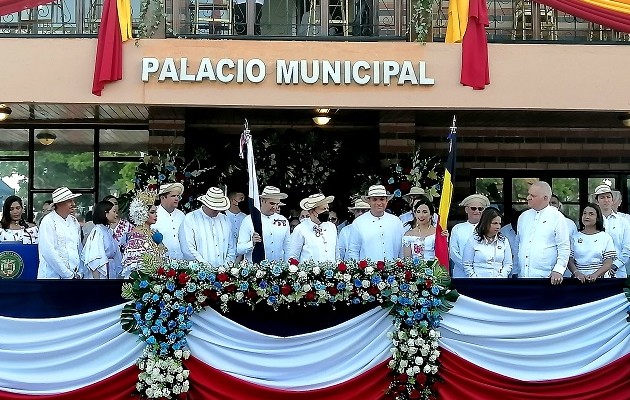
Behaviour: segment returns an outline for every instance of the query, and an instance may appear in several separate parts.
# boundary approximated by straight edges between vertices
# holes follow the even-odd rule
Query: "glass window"
[[[526,202],[529,188],[531,184],[539,180],[538,178],[512,178],[512,202]]]
[[[99,184],[98,193],[99,199],[103,199],[106,195],[113,195],[118,197],[122,194],[134,189],[134,183],[135,171],[140,162],[134,161],[101,161],[99,164]]]
[[[578,223],[580,218],[580,206],[576,204],[563,204],[561,212],[566,216],[575,222]]]
[[[25,209],[27,209],[28,191],[28,161],[0,161],[0,205],[4,204],[4,199],[9,196],[15,194],[23,199]]]
[[[0,129],[0,156],[11,156],[28,155],[29,145],[29,133],[28,129]]]
[[[148,152],[149,138],[149,134],[148,130],[132,130],[110,129],[103,129],[99,131],[100,153],[102,157],[130,156],[137,157],[141,157]]]
[[[554,194],[558,196],[559,200],[563,203],[570,202],[579,202],[579,178],[552,178],[552,190]]]
[[[503,191],[504,179],[502,178],[476,178],[476,193],[485,195],[489,199],[491,203],[497,203],[502,204],[504,197]]]
[[[588,179],[588,191],[589,195],[593,193],[594,193],[596,187],[606,181],[610,182],[612,188],[615,189],[616,187],[616,179],[613,177],[593,177]]]
[[[93,188],[94,180],[94,135],[93,130],[75,130],[62,129],[48,131],[57,137],[52,144],[45,146],[36,140],[35,144],[34,165],[34,187],[38,189],[53,189],[63,186],[71,188]],[[35,130],[36,136],[42,130]]]

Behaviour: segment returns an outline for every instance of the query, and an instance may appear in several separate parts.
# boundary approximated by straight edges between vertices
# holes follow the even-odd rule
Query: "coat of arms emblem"
[[[19,278],[22,274],[24,270],[24,262],[21,256],[15,252],[11,251],[4,251],[0,253],[0,279],[15,279]]]

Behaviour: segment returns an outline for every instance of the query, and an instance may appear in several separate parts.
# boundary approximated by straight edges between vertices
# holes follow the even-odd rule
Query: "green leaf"
[[[136,321],[133,315],[136,311],[135,307],[133,303],[129,303],[124,306],[121,315],[120,322],[123,329],[127,332],[134,334],[140,334],[139,329]]]

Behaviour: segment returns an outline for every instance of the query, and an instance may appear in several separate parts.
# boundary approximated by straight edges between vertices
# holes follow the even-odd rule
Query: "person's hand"
[[[582,283],[585,283],[586,279],[586,276],[582,273],[578,271],[573,275]]]
[[[448,238],[449,234],[448,230],[445,230],[441,232],[441,235],[444,236]]]
[[[598,277],[594,274],[590,274],[586,276],[586,281],[589,282],[595,282],[597,278]]]
[[[257,243],[262,242],[262,238],[261,237],[258,233],[254,232],[252,236],[252,240],[254,244]]]
[[[550,281],[552,285],[557,285],[561,284],[563,279],[563,275],[557,272],[553,271],[550,276]]]

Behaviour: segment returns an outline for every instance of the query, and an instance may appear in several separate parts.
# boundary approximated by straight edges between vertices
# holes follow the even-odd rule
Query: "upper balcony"
[[[262,5],[253,0],[164,0],[165,13],[157,17],[166,19],[166,29],[160,28],[154,37],[171,37],[217,39],[269,39],[365,41],[407,41],[416,39],[411,14],[416,0],[310,0],[258,0]],[[488,0],[490,25],[487,29],[489,42],[512,42],[545,41],[580,43],[602,42],[609,43],[630,42],[630,36],[527,0]],[[55,0],[53,3],[16,13],[0,16],[0,36],[27,37],[55,35],[70,36],[94,36],[97,32],[102,12],[103,0]],[[426,38],[427,41],[445,41],[449,0],[433,0],[432,25]],[[142,25],[153,26],[153,19],[145,18],[143,25],[141,16],[142,0],[131,0],[134,31]],[[151,5],[160,3],[156,0],[151,0]]]

